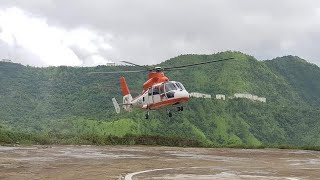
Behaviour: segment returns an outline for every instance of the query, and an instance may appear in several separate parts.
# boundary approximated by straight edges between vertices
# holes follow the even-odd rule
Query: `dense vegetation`
[[[319,67],[294,56],[288,56],[266,61],[258,61],[253,57],[237,52],[224,52],[211,55],[182,55],[163,62],[160,66],[173,66],[201,62],[224,57],[235,57],[236,60],[195,67],[189,69],[165,73],[170,79],[181,81],[189,92],[202,92],[212,94],[224,94],[229,97],[236,93],[242,93],[246,92],[267,98],[267,103],[260,103],[242,99],[228,99],[224,101],[212,99],[192,99],[188,104],[183,112],[175,113],[171,119],[167,117],[165,111],[152,112],[152,118],[148,120],[143,119],[144,112],[139,110],[129,113],[115,114],[111,101],[112,96],[121,99],[118,78],[123,74],[99,75],[88,75],[88,72],[99,71],[132,70],[138,68],[130,66],[108,67],[104,66],[92,67],[58,67],[38,68],[11,63],[0,62],[0,143],[14,143],[18,141],[22,143],[61,144],[151,144],[185,146],[252,146],[256,147],[285,145],[298,146],[320,146],[319,128],[320,124],[320,71]],[[136,74],[125,75],[133,95],[138,95],[146,78],[146,74]]]

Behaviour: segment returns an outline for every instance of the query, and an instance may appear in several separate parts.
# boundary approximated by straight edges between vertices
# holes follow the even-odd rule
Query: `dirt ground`
[[[12,179],[16,180],[23,179],[95,179],[112,180],[123,179],[127,180],[146,179],[193,179],[191,180],[204,179],[282,179],[294,180],[301,179],[320,179],[320,152],[296,150],[260,149],[256,150],[236,149],[223,149],[160,147],[136,146],[39,146],[17,147],[8,147],[0,146],[0,179]]]

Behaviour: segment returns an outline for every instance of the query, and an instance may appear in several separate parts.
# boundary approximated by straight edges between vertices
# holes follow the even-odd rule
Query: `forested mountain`
[[[65,143],[102,142],[107,135],[112,135],[121,137],[129,134],[140,136],[144,135],[157,136],[181,137],[195,140],[204,144],[225,145],[241,145],[282,144],[320,146],[319,130],[320,124],[320,67],[293,56],[287,56],[266,61],[259,61],[252,57],[239,52],[228,52],[209,55],[182,55],[168,60],[158,65],[163,67],[181,65],[202,62],[220,58],[235,57],[235,60],[192,67],[187,70],[165,72],[170,79],[182,82],[189,92],[202,92],[212,94],[224,94],[229,98],[235,93],[249,93],[268,98],[266,104],[242,99],[229,99],[225,101],[212,99],[191,99],[184,112],[174,113],[173,118],[168,118],[164,111],[152,112],[152,118],[148,120],[143,119],[144,112],[139,110],[132,113],[115,114],[110,98],[115,97],[119,100],[122,98],[118,80],[120,76],[125,76],[133,95],[137,95],[141,90],[147,74],[134,73],[128,74],[89,75],[88,72],[99,71],[134,70],[139,68],[131,66],[125,66],[109,67],[105,66],[91,67],[58,67],[38,68],[11,63],[0,62],[0,142],[11,142],[17,140],[23,141],[24,139],[20,133],[39,135],[51,142],[63,139]]]

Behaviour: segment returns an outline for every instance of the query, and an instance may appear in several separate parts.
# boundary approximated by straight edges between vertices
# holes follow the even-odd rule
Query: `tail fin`
[[[120,82],[122,90],[123,100],[123,105],[124,103],[123,108],[127,111],[131,111],[132,109],[131,100],[132,102],[132,97],[131,95],[125,79],[126,78],[122,77],[120,78]]]
[[[125,79],[126,78],[122,77],[120,78],[120,82],[122,90],[122,95],[125,96],[129,94],[130,94],[130,92]]]

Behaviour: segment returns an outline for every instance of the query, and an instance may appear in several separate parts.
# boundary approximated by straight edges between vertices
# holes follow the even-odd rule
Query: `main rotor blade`
[[[163,69],[166,71],[170,71],[183,70],[187,70],[187,68],[175,68],[173,69]]]
[[[118,71],[104,72],[90,72],[87,74],[110,74],[125,73],[133,73],[142,72],[146,72],[146,70],[136,70],[134,71]]]
[[[190,64],[179,66],[172,67],[162,68],[165,70],[175,69],[188,67],[200,65],[211,63],[223,61],[235,59],[232,57],[231,58],[217,59],[217,60],[202,62],[200,63]]]
[[[132,65],[144,68],[145,69],[149,70],[150,69],[145,66],[140,65],[126,61],[119,61],[121,62]]]

